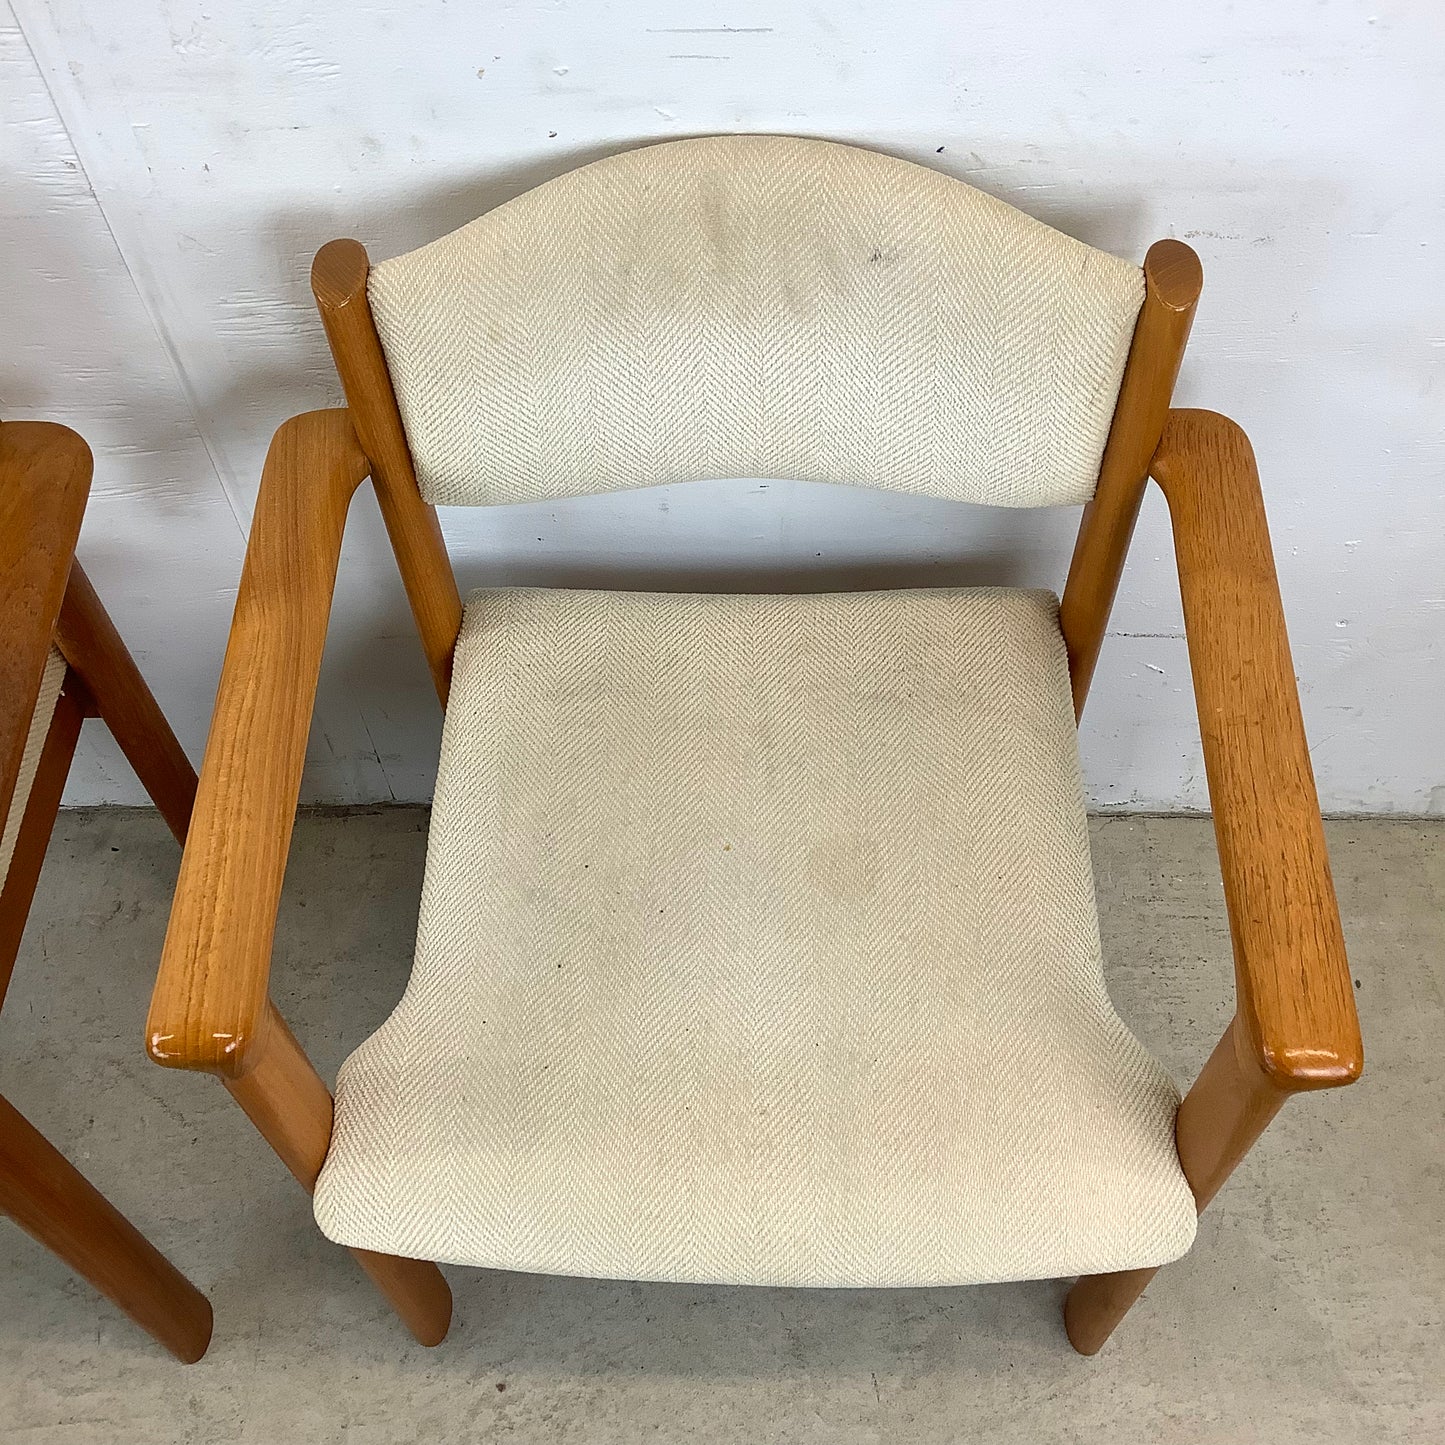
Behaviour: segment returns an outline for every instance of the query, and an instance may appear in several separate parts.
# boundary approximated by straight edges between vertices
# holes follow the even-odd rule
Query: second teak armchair
[[[1097,1351],[1156,1270],[1190,1248],[1198,1214],[1291,1093],[1350,1083],[1362,1068],[1360,1040],[1253,457],[1234,422],[1168,406],[1202,279],[1189,247],[1160,241],[1140,268],[1090,248],[947,176],[849,145],[736,135],[646,147],[567,174],[422,249],[371,268],[360,244],[335,241],[318,254],[311,279],[348,405],[286,421],[270,450],[148,1031],[158,1062],[217,1074],[308,1190],[324,1233],[351,1248],[422,1342],[445,1335],[451,1300],[435,1262],[618,1278],[800,1286],[943,1285],[1078,1275],[1064,1313],[1076,1349]],[[411,983],[391,1019],[343,1065],[334,1101],[268,997],[273,932],[347,508],[371,476],[446,718]],[[512,589],[458,596],[433,505],[483,505],[729,475],[846,483],[1010,507],[1084,506],[1063,594],[975,588],[753,596]],[[1237,1015],[1185,1098],[1113,1011],[1104,984],[1075,733],[1148,475],[1168,500],[1235,956]]]
[[[75,554],[92,478],[92,457],[85,440],[65,426],[41,421],[0,421],[0,825],[0,1005],[9,988],[84,718],[97,717],[105,724],[178,841],[185,841],[197,777]],[[212,1332],[209,1301],[7,1099],[0,1095],[0,1213],[41,1242],[184,1363],[203,1356]]]

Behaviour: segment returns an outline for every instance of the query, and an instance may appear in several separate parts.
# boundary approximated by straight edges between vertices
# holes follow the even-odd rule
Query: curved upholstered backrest
[[[1082,503],[1091,497],[1145,283],[1140,268],[1082,244],[953,178],[893,157],[837,143],[773,136],[719,136],[648,146],[581,167],[512,201],[434,243],[373,267],[367,288],[424,497],[441,505],[510,502],[716,476],[836,481],[1008,506]]]

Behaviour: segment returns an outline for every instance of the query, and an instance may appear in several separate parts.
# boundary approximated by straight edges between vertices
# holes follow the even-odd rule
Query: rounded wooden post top
[[[324,310],[344,307],[359,295],[364,295],[369,271],[369,259],[363,244],[353,239],[336,239],[318,249],[311,268],[311,287],[318,306]]]
[[[1150,296],[1170,310],[1187,311],[1197,303],[1203,284],[1202,266],[1196,252],[1184,242],[1174,239],[1162,239],[1152,244],[1146,255],[1143,267]]]

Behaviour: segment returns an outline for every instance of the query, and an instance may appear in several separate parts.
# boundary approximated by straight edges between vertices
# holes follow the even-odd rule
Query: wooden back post
[[[311,287],[343,387],[355,433],[368,458],[378,500],[441,704],[445,707],[449,690],[452,656],[461,621],[461,602],[435,509],[422,499],[386,362],[367,297],[368,256],[360,242],[344,239],[323,245],[313,261]]]
[[[1138,318],[1093,500],[1084,509],[1061,603],[1060,622],[1067,648],[1076,718],[1081,716],[1147,483],[1149,464],[1160,441],[1204,278],[1196,252],[1182,242],[1167,239],[1154,243],[1144,262],[1146,293]]]

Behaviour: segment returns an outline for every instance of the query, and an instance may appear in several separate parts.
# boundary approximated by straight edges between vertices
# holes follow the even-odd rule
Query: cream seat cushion
[[[413,977],[399,1007],[340,1071],[334,1139],[314,1199],[321,1230],[342,1244],[460,1264],[607,1278],[809,1286],[902,1286],[1000,1281],[1159,1265],[1188,1250],[1196,1212],[1172,1142],[1178,1097],[1168,1077],[1116,1016],[1105,990],[1065,655],[1052,595],[988,589],[764,596],[525,590],[474,593],[461,630],[436,791]]]

